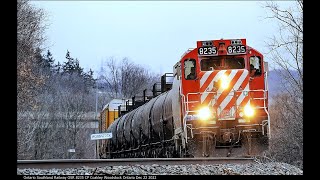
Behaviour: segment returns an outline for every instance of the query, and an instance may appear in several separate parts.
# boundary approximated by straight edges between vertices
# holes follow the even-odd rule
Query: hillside
[[[283,92],[284,89],[281,87],[282,85],[283,80],[278,71],[272,70],[270,71],[269,72],[268,77],[269,93],[269,97],[271,97],[271,98],[275,95],[279,93]],[[292,71],[292,74],[296,77],[298,77],[298,72],[296,71]]]

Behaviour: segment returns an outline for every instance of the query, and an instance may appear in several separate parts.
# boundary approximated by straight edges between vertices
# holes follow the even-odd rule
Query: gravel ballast
[[[20,175],[302,175],[304,171],[292,165],[284,163],[272,162],[266,163],[258,163],[236,164],[225,164],[203,165],[196,164],[194,165],[155,165],[157,164],[149,165],[119,166],[110,166],[94,168],[89,167],[58,169],[17,169],[17,174]]]

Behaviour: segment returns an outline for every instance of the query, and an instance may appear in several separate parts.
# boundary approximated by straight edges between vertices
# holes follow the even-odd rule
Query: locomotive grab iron
[[[181,58],[173,67],[173,72],[171,77],[166,74],[162,77],[161,94],[157,94],[154,86],[153,97],[148,101],[145,94],[141,104],[134,98],[123,103],[122,100],[113,100],[101,111],[100,132],[112,133],[112,139],[99,141],[99,150],[100,158],[151,157],[201,157],[259,155],[268,147],[268,141],[270,137],[270,120],[268,110],[268,89],[267,78],[268,66],[260,52],[246,44],[246,39],[222,39],[218,40],[197,41],[197,47],[186,51]],[[123,115],[119,116],[124,107],[127,112]],[[121,107],[119,103],[127,105]],[[168,77],[172,83],[167,82]]]

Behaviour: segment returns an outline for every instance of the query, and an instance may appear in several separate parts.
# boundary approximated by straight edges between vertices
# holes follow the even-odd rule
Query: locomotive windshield
[[[244,69],[245,67],[245,63],[244,58],[240,57],[228,56],[227,57],[223,56],[217,57],[206,57],[202,59],[200,63],[201,67],[201,71],[211,71],[216,70],[233,69]]]

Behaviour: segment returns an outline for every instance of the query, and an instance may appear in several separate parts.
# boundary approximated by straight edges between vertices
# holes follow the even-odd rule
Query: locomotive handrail
[[[187,97],[185,98],[186,97],[182,94],[183,97],[184,111],[186,115],[190,112],[197,112],[195,111],[190,111],[189,108],[189,104],[195,103],[199,103],[199,101],[189,101],[189,96],[194,95],[210,94],[214,94],[218,95],[223,93],[212,92],[212,91],[210,92],[195,92],[187,93]],[[261,109],[263,108],[269,117],[269,113],[267,112],[266,107],[267,94],[268,90],[258,89],[256,90],[238,90],[230,91],[234,93],[239,92],[263,92],[263,98],[251,98],[254,100],[264,100],[263,103],[264,105],[261,107],[254,107],[257,109]],[[268,116],[268,120],[269,118]]]
[[[265,102],[264,100],[265,112],[267,113],[268,119],[268,124],[267,135],[270,139],[271,138],[271,134],[270,132],[271,128],[270,123],[270,116],[266,108]],[[265,78],[264,76],[265,88],[266,89],[268,90],[268,82],[267,80],[268,76],[268,72],[267,70],[264,74]],[[266,93],[264,94],[267,99],[267,94]]]
[[[186,122],[187,114],[188,114],[186,110],[185,101],[185,97],[183,93],[181,92],[181,88],[180,90],[180,94],[182,97],[183,101],[182,105],[185,107],[183,107],[184,111],[183,124],[183,128],[186,144],[188,139],[187,134],[187,129],[186,125],[187,126]]]

